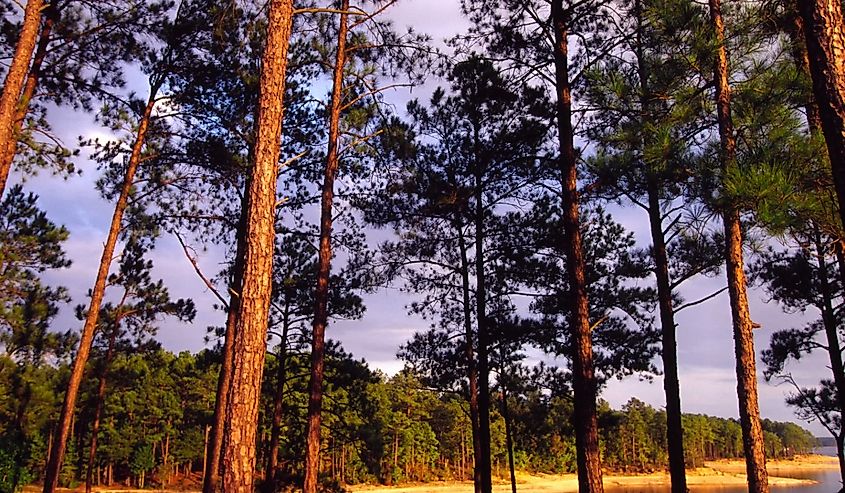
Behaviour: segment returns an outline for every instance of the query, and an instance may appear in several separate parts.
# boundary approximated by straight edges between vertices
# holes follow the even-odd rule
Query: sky
[[[46,273],[46,282],[68,287],[74,302],[61,311],[56,323],[56,329],[82,328],[73,316],[73,305],[86,302],[86,293],[94,281],[113,206],[99,197],[93,185],[99,173],[91,163],[82,158],[78,163],[83,173],[66,181],[46,173],[25,179],[25,188],[40,195],[39,203],[53,221],[65,225],[72,233],[65,247],[73,263],[70,268]],[[678,346],[683,407],[685,412],[731,417],[738,416],[731,322],[727,294],[722,294],[707,303],[680,313],[678,317]],[[407,315],[405,307],[414,297],[393,287],[365,297],[366,313],[362,319],[335,323],[328,328],[328,337],[341,341],[347,350],[389,374],[402,368],[395,356],[397,349],[417,331],[426,329],[430,322]],[[198,309],[196,320],[190,325],[167,321],[159,332],[159,338],[167,349],[197,351],[205,346],[206,327],[223,325],[225,316],[212,308],[217,300],[196,275],[175,238],[164,235],[152,256],[155,266],[155,274],[164,280],[174,298],[185,297],[193,299]],[[404,0],[390,14],[399,30],[412,23],[416,31],[430,34],[434,40],[441,40],[466,28],[468,22],[460,16],[458,0]],[[750,293],[752,318],[763,326],[754,332],[757,353],[767,346],[774,330],[801,325],[807,316],[785,314],[758,289]],[[609,383],[601,396],[618,408],[633,396],[660,408],[665,404],[661,376],[649,381],[634,377]],[[79,135],[108,137],[104,130],[97,127],[90,116],[53,108],[51,118],[55,131],[67,145],[74,145]],[[759,394],[762,417],[780,420],[795,420],[793,413],[784,403],[784,394],[791,389],[766,382],[760,377]],[[800,384],[811,385],[830,373],[821,354],[815,355],[789,367]],[[616,219],[635,234],[640,245],[648,245],[647,219],[639,209],[617,208],[612,210]],[[695,299],[725,286],[724,274],[716,278],[691,282],[683,293],[689,299]],[[223,260],[221,251],[199,251],[199,263],[205,272],[216,274]],[[826,433],[819,425],[805,425],[820,437]],[[13,174],[12,181],[21,181],[19,174]],[[409,97],[399,93],[398,100]]]

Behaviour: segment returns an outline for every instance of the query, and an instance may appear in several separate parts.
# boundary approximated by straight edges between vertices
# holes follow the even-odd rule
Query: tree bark
[[[845,22],[843,18],[842,3],[838,0],[798,0],[797,5],[803,22],[810,72],[813,84],[813,90],[829,155],[833,179],[839,206],[840,219],[845,226],[845,185]]]
[[[572,123],[572,106],[569,74],[568,45],[569,24],[562,0],[552,0],[552,18],[554,33],[554,52],[557,100],[556,108],[560,150],[560,169],[563,233],[563,246],[566,253],[566,266],[569,285],[572,371],[574,399],[574,424],[576,443],[579,486],[580,493],[603,493],[603,488],[596,408],[597,384],[594,371],[591,332],[585,270],[585,264],[580,227],[579,195],[577,188],[577,158],[575,153]]]
[[[650,224],[661,326],[661,352],[664,374],[663,383],[666,400],[666,418],[669,467],[673,493],[686,493],[687,491],[679,376],[678,371],[677,338],[669,265],[657,188],[651,178],[648,193]]]
[[[93,287],[77,353],[74,359],[53,446],[45,473],[44,493],[55,493],[73,418],[76,400],[90,352],[106,287],[109,270],[122,224],[122,220],[132,189],[136,172],[140,163],[152,112],[155,106],[159,87],[157,83],[151,87],[150,95],[140,122],[125,173],[121,190],[114,211],[109,231],[100,262],[96,279]]]
[[[4,150],[11,146],[15,146],[17,138],[15,130],[15,123],[19,101],[25,80],[37,42],[41,16],[44,5],[43,0],[28,0],[26,4],[22,26],[13,57],[7,73],[0,99],[0,150]],[[3,194],[10,171],[10,164],[0,167],[0,197]]]
[[[828,266],[825,256],[825,252],[820,233],[816,227],[814,233],[815,253],[819,271],[818,278],[820,283],[822,298],[822,318],[827,344],[827,349],[836,392],[836,399],[840,414],[845,417],[845,367],[843,363],[841,342],[839,338],[835,310],[833,304],[833,295],[827,272]],[[845,484],[845,463],[840,456],[840,471],[843,484]]]
[[[507,392],[505,386],[500,384],[501,390],[501,411],[505,426],[506,444],[508,459],[511,487],[512,493],[517,493],[517,487],[515,471],[515,466],[513,444],[513,439],[509,407],[507,401]]]
[[[277,356],[277,361],[276,390],[273,403],[272,423],[271,432],[265,476],[265,480],[272,485],[271,491],[276,491],[275,478],[278,465],[278,456],[280,447],[283,417],[284,419],[284,391],[287,379],[287,342],[289,330],[289,317],[287,312],[284,316],[280,350]],[[285,307],[287,311],[287,303]]]
[[[269,5],[266,45],[262,61],[256,143],[254,154],[255,160],[250,181],[244,255],[244,274],[233,344],[232,380],[227,399],[223,462],[223,490],[229,493],[249,493],[253,492],[256,455],[256,433],[266,345],[270,301],[272,289],[272,268],[275,234],[276,196],[282,128],[287,57],[292,27],[293,8],[292,0],[272,0]]]
[[[248,209],[249,180],[247,180],[241,206],[241,214],[236,235],[236,250],[231,281],[229,288],[229,300],[221,363],[218,378],[213,421],[211,429],[206,461],[203,473],[202,493],[215,493],[219,488],[221,470],[221,461],[228,396],[231,383],[234,354],[233,349],[234,340],[238,317],[239,303],[243,282],[243,266],[246,237],[246,225]]]
[[[458,234],[459,247],[461,259],[461,270],[465,342],[464,355],[467,363],[470,418],[474,457],[481,457],[481,447],[479,425],[478,380],[478,373],[474,350],[475,342],[472,328],[469,271],[469,262],[467,256],[467,249],[466,240],[460,223],[456,221],[455,228]],[[480,470],[477,466],[477,461],[473,460],[473,480],[475,493],[481,493],[482,484]]]
[[[756,367],[753,332],[754,325],[751,318],[747,296],[747,285],[744,270],[742,229],[739,210],[732,204],[723,204],[724,213],[726,269],[733,324],[740,420],[742,431],[749,491],[753,493],[768,493],[769,489],[763,435],[759,412]],[[725,33],[720,0],[708,0],[714,39],[718,46],[714,68],[715,94],[721,144],[721,166],[725,174],[736,165],[735,157],[736,147],[731,111],[731,90],[728,79],[728,61],[725,43]]]
[[[672,493],[687,493],[686,475],[677,351],[677,335],[667,249],[660,200],[660,179],[650,164],[643,162],[646,171],[648,212],[652,245],[661,329],[661,355],[664,372],[663,384],[666,401],[666,422],[669,468]],[[641,91],[641,108],[644,124],[649,117],[652,95],[649,89],[649,73],[645,56],[642,35],[644,26],[641,0],[636,0],[635,7],[637,22],[637,60]],[[644,157],[652,140],[646,135],[642,139]]]
[[[28,71],[21,95],[16,109],[12,133],[13,137],[7,141],[6,147],[0,150],[0,170],[5,170],[6,175],[10,172],[17,150],[17,142],[27,116],[31,101],[34,96],[42,73],[42,69],[49,45],[53,26],[59,15],[55,0],[46,7],[43,23],[31,65]]]
[[[112,327],[112,331],[109,337],[108,346],[103,362],[103,366],[99,378],[97,394],[97,399],[93,419],[86,476],[85,489],[86,493],[91,493],[93,485],[93,474],[98,442],[98,436],[100,427],[100,423],[105,396],[108,370],[114,353],[118,327]]]
[[[480,455],[476,457],[476,465],[480,476],[482,493],[492,493],[492,475],[490,425],[490,407],[491,403],[489,377],[489,334],[486,301],[487,294],[486,285],[484,242],[485,238],[483,193],[483,165],[480,150],[480,138],[477,124],[474,137],[475,155],[475,216],[474,220],[475,232],[475,267],[476,289],[476,317],[478,346],[477,350],[478,358],[478,399]]]
[[[333,73],[333,85],[329,115],[329,138],[321,201],[320,241],[313,328],[306,446],[305,475],[303,489],[304,493],[317,493],[320,456],[321,421],[325,354],[325,332],[328,319],[328,306],[330,273],[332,254],[332,216],[335,179],[338,171],[340,122],[344,91],[344,72],[347,56],[348,16],[349,0],[340,0],[340,10],[336,57]]]

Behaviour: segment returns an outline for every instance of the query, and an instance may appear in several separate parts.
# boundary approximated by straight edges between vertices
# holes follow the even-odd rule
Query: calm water
[[[772,492],[791,493],[836,493],[841,488],[838,470],[829,470],[831,471],[796,473],[788,474],[781,472],[776,475],[794,477],[804,479],[813,479],[820,482],[818,484],[789,487],[772,487]],[[691,486],[690,493],[748,493],[747,487],[737,486]],[[671,490],[668,486],[656,486],[652,487],[607,488],[607,491],[614,493],[665,493]]]
[[[771,487],[774,493],[837,493],[841,487],[839,470],[831,469],[823,471],[793,471],[787,472],[779,470],[771,470],[770,474],[783,477],[791,477],[801,479],[812,479],[819,482],[817,484],[792,487]],[[689,488],[691,493],[748,493],[747,487],[738,486],[694,486]],[[607,488],[607,491],[614,493],[665,493],[671,490],[667,487],[653,486],[655,487],[626,487]],[[835,456],[835,448],[826,448],[815,451],[821,454]]]

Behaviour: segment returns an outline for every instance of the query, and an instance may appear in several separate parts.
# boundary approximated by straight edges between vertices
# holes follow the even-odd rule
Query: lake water
[[[785,473],[779,470],[777,475],[782,477],[786,476],[802,479],[812,479],[818,481],[818,484],[784,487],[773,486],[771,491],[785,493],[837,493],[841,488],[839,472],[835,469],[825,471],[799,472]],[[741,486],[690,486],[690,493],[748,493],[747,487]],[[606,488],[607,492],[618,493],[666,493],[671,490],[668,486],[638,486],[634,487],[614,487]]]
[[[838,493],[842,487],[839,469],[832,469],[820,471],[785,471],[773,469],[769,471],[770,475],[803,479],[812,479],[819,482],[815,484],[796,486],[775,486],[771,488],[773,492],[788,493]],[[690,486],[690,493],[748,493],[748,488],[741,486]],[[614,493],[666,493],[671,490],[668,486],[639,486],[635,487],[616,487],[606,488],[607,491]],[[837,455],[834,447],[825,447],[815,451],[817,453],[832,456]]]

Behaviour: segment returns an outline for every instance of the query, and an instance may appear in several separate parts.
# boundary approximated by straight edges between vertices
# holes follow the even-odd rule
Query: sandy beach
[[[746,485],[745,462],[737,460],[709,462],[705,463],[705,467],[689,470],[687,476],[688,485],[693,486],[711,485],[716,486]],[[779,476],[778,472],[838,469],[837,459],[833,457],[811,455],[809,456],[797,456],[794,460],[769,461],[770,484],[774,486],[793,486],[810,483],[813,481]],[[577,478],[575,474],[557,475],[549,475],[517,473],[517,480],[519,493],[574,492],[578,491]],[[378,485],[358,485],[348,487],[354,492],[407,493],[470,493],[474,490],[471,482],[434,482],[424,484],[390,487]],[[658,486],[671,484],[667,471],[647,474],[622,474],[606,473],[604,477],[604,486]],[[494,492],[499,493],[510,493],[510,482],[497,480],[494,485]]]

